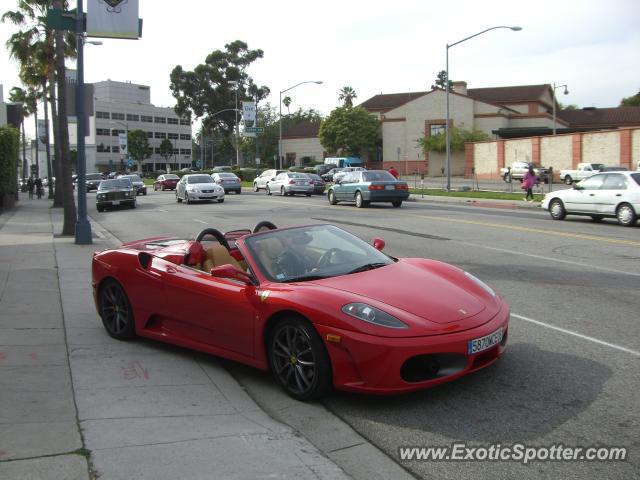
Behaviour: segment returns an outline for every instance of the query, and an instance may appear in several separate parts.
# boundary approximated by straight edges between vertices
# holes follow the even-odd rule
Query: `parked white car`
[[[563,220],[567,214],[591,216],[594,221],[600,221],[606,217],[617,218],[618,223],[625,226],[634,226],[640,213],[640,172],[626,171],[598,173],[578,183],[571,189],[556,191],[547,193],[542,202],[542,208],[549,211],[552,218],[556,220]]]
[[[254,191],[257,192],[261,189],[266,189],[267,184],[271,181],[275,180],[276,176],[285,170],[269,169],[263,172],[253,180]]]
[[[560,178],[565,184],[570,185],[575,182],[588,178],[597,173],[599,173],[600,169],[604,167],[604,165],[599,163],[579,163],[576,169],[564,169],[560,170]]]
[[[176,186],[176,199],[180,204],[183,200],[188,204],[194,201],[215,200],[219,203],[223,203],[225,194],[223,187],[215,183],[211,175],[205,174],[191,174],[183,176]]]

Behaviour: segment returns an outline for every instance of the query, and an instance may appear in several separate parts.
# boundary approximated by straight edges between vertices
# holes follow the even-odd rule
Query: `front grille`
[[[465,369],[467,365],[467,356],[458,354],[438,353],[440,354],[430,354],[420,355],[410,358],[402,365],[400,374],[403,380],[410,383],[432,380],[452,375]]]
[[[105,193],[106,197],[105,200],[118,200],[128,198],[130,197],[126,196],[124,191],[115,191],[113,192],[109,192]]]

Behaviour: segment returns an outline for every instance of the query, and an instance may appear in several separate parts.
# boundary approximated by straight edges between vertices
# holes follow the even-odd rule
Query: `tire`
[[[178,203],[182,203],[182,199],[180,198],[179,197],[177,193],[177,190],[176,193],[176,200]]]
[[[133,209],[137,208],[137,202],[132,202],[134,203],[130,204],[130,208]]]
[[[258,184],[254,182],[253,187],[254,192],[258,192],[259,190],[258,186],[256,185]]]
[[[237,190],[235,193],[238,195],[242,194],[241,193],[241,190]]]
[[[97,205],[96,208],[98,212],[102,212],[104,211],[104,207],[100,205]]]
[[[573,183],[573,179],[568,175],[567,174],[564,178],[564,183],[567,185],[571,185]]]
[[[397,208],[401,207],[402,203],[401,199],[400,201],[393,201],[392,203],[393,207]]]
[[[145,189],[142,194],[145,196],[147,195],[147,191]]]
[[[329,190],[328,195],[328,201],[330,205],[336,205],[338,202],[336,198],[333,190]]]
[[[268,340],[267,347],[270,368],[277,382],[291,397],[302,401],[316,399],[328,393],[332,383],[330,359],[319,335],[310,323],[298,317],[287,317],[277,323],[270,333]]]
[[[284,187],[281,187],[280,192],[281,196],[286,196],[286,193]]]
[[[592,220],[597,223],[603,222],[602,221],[604,217],[600,215],[591,215]]]
[[[266,191],[267,195],[272,195],[272,193],[268,185],[266,187]]]
[[[99,313],[106,331],[110,336],[119,340],[130,340],[136,337],[135,326],[135,322],[132,308],[126,293],[120,283],[112,279],[108,279],[100,286],[98,301]]]
[[[556,198],[551,201],[549,206],[549,210],[551,217],[555,220],[563,220],[566,216],[566,211],[562,202],[562,201]]]
[[[619,205],[616,211],[616,217],[620,225],[625,226],[634,226],[638,218],[636,213],[631,205],[627,203],[622,203],[624,204]]]
[[[224,198],[222,199],[218,199],[217,202],[220,203],[224,203],[225,199]]]
[[[304,194],[308,197],[312,196],[311,195],[311,193]]]
[[[355,204],[357,208],[363,208],[368,207],[370,202],[368,201],[363,200],[361,192],[356,192],[355,197]]]
[[[185,192],[185,202],[187,205],[191,204],[191,201],[187,192]]]

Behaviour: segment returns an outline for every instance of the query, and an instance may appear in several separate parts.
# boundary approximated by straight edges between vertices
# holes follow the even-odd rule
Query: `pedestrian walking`
[[[524,175],[521,188],[526,190],[526,195],[523,200],[526,201],[533,202],[534,199],[532,190],[534,185],[539,181],[535,173],[533,166],[529,164],[529,169]]]
[[[29,199],[33,199],[34,186],[34,182],[32,177],[29,177],[28,181],[27,182],[27,186],[29,197]]]
[[[394,166],[391,166],[388,171],[397,179],[399,178],[399,173],[395,168]]]
[[[43,184],[41,179],[37,177],[34,183],[36,190],[38,200],[39,198],[40,200],[43,194]]]

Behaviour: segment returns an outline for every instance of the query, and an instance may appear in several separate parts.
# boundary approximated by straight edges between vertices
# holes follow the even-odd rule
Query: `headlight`
[[[389,328],[404,329],[408,328],[408,325],[407,325],[396,318],[379,309],[364,303],[351,303],[342,307],[342,311],[348,315],[352,316],[366,322]]]
[[[476,277],[468,272],[464,271],[465,275],[475,282],[478,285],[488,293],[492,296],[496,297],[496,292],[489,286],[481,280]]]
[[[198,188],[194,187],[189,187],[186,189],[190,192],[197,192],[199,191]]]
[[[106,195],[104,194],[98,194],[97,197],[97,199],[101,200],[105,198]]]

